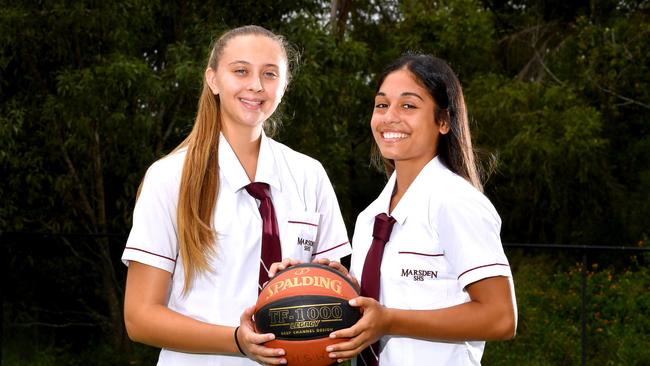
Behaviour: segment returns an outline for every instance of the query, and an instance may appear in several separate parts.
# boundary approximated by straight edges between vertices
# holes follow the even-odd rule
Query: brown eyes
[[[406,109],[414,109],[418,108],[414,105],[409,103],[403,103],[402,105],[401,103],[401,108]],[[374,109],[383,109],[388,108],[388,104],[386,103],[376,103],[374,107],[376,108]]]

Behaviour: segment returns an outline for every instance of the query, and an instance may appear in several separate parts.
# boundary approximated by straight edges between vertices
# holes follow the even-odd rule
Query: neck
[[[261,125],[250,128],[227,128],[225,123],[222,132],[224,136],[230,145],[251,182],[255,181],[256,171],[257,165],[261,142],[262,129]]]
[[[395,161],[395,167],[396,181],[392,197],[390,203],[390,212],[392,212],[413,182],[424,167],[430,160],[425,162],[421,161],[416,162],[410,161]]]

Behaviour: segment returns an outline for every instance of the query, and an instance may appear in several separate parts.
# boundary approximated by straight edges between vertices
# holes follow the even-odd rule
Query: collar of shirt
[[[429,197],[428,191],[435,189],[431,184],[432,182],[431,176],[437,172],[447,169],[440,161],[436,155],[431,161],[426,164],[417,176],[390,215],[402,226],[405,222],[413,205],[424,197]],[[372,217],[380,213],[384,213],[388,214],[391,199],[395,185],[397,172],[394,170],[386,185],[376,200],[369,206],[368,211]]]
[[[236,192],[242,189],[247,185],[251,183],[244,169],[229,143],[221,133],[219,141],[219,168],[222,173],[221,176],[226,184],[221,187],[228,187],[232,192]],[[282,187],[276,162],[270,139],[262,131],[255,181],[269,184],[274,189],[281,191]]]

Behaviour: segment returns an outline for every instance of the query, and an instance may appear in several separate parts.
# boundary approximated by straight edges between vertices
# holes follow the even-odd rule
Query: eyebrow
[[[252,65],[250,62],[242,60],[236,60],[231,62],[227,65],[243,64],[250,65]],[[279,68],[279,66],[275,64],[269,63],[270,64],[265,64],[264,67],[274,67]]]
[[[424,100],[419,94],[412,92],[404,92],[400,94],[401,97],[408,96],[412,96],[416,97],[421,100],[424,101]],[[387,95],[383,92],[379,92],[375,95],[377,96],[381,96],[385,97]]]

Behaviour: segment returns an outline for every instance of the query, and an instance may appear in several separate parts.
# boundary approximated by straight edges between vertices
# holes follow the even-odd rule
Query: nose
[[[261,76],[259,75],[253,75],[249,84],[248,87],[249,90],[257,93],[263,91],[264,89],[261,80]]]
[[[400,119],[398,114],[397,111],[398,106],[394,105],[390,105],[386,110],[381,121],[383,123],[389,124],[394,123],[398,123]]]

